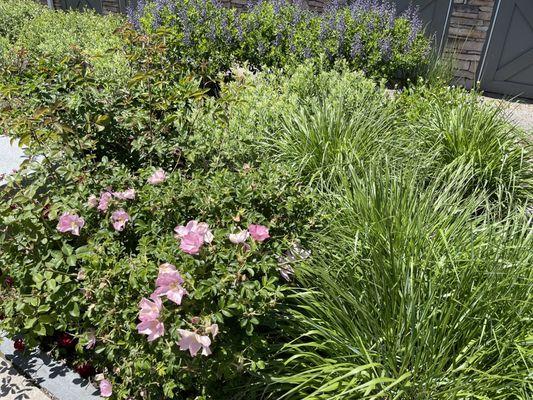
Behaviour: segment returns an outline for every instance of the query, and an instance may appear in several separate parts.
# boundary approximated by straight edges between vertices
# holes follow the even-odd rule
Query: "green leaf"
[[[42,336],[46,336],[47,333],[46,328],[43,324],[40,323],[35,327],[34,331],[37,335]]]
[[[29,318],[28,318],[25,323],[24,328],[29,330],[30,329],[34,326],[37,321],[37,318],[33,317]]]
[[[80,316],[80,312],[79,308],[78,303],[71,303],[72,305],[69,311],[69,314],[73,317],[78,317]]]

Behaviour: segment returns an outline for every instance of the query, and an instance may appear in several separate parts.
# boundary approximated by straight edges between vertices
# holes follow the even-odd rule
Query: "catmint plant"
[[[427,61],[425,56],[429,51],[429,41],[422,36],[422,24],[416,8],[412,7],[398,17],[394,3],[381,0],[334,0],[319,14],[308,9],[302,1],[292,2],[285,0],[250,0],[241,13],[223,6],[218,0],[154,0],[147,3],[141,0],[136,7],[128,9],[128,17],[135,29],[148,33],[167,23],[172,29],[172,34],[178,39],[170,42],[178,48],[173,51],[179,61],[186,61],[189,66],[204,76],[212,77],[231,68],[233,62],[247,63],[253,68],[294,66],[310,58],[322,64],[332,66],[338,61],[345,60],[354,69],[365,69],[372,76],[394,79],[399,76],[412,78]]]

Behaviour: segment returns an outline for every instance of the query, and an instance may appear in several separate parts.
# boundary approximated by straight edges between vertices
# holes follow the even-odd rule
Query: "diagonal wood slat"
[[[498,13],[493,22],[493,31],[486,50],[485,61],[486,65],[481,73],[481,86],[483,90],[509,95],[533,98],[533,50],[533,0],[500,0]]]
[[[494,77],[494,79],[503,81],[511,78],[518,73],[527,68],[533,65],[533,48],[498,69]]]

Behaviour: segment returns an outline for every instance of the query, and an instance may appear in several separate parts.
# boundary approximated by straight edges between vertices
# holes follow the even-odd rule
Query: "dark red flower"
[[[26,346],[24,340],[19,338],[14,341],[14,346],[15,350],[20,351],[24,351]]]
[[[4,284],[8,287],[13,287],[14,283],[14,280],[11,276],[7,276],[4,280]]]
[[[92,364],[86,362],[75,367],[75,371],[83,378],[88,378],[95,375],[96,371]]]
[[[73,336],[67,333],[61,333],[58,338],[57,341],[59,346],[67,348],[71,347],[75,344],[75,340]]]

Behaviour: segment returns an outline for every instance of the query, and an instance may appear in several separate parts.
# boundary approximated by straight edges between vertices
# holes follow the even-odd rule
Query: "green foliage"
[[[156,1],[140,7],[130,15],[130,23],[148,33],[159,29],[169,33],[168,43],[178,60],[186,61],[205,76],[212,78],[221,72],[226,72],[234,62],[247,63],[254,69],[269,68],[290,69],[309,59],[330,69],[339,60],[345,60],[352,69],[360,69],[373,78],[383,78],[391,83],[404,83],[423,73],[428,65],[429,40],[424,37],[418,22],[405,16],[396,16],[393,8],[369,8],[358,4],[330,7],[322,15],[304,9],[299,5],[281,0],[260,2],[239,13],[212,0],[182,0],[170,2]]]
[[[527,399],[533,388],[530,372],[533,361],[530,312],[533,302],[530,289],[533,282],[531,267],[531,218],[522,207],[501,218],[497,208],[482,215],[476,215],[486,200],[483,191],[467,197],[464,189],[468,184],[468,171],[457,170],[451,177],[445,175],[425,187],[420,186],[420,178],[410,172],[398,174],[390,167],[367,166],[366,173],[348,171],[341,195],[331,195],[325,204],[334,216],[321,236],[321,250],[307,266],[299,268],[301,282],[310,288],[293,296],[296,303],[290,324],[285,327],[296,339],[288,344],[279,355],[284,367],[273,374],[280,391],[273,391],[272,398],[295,399],[415,399],[454,399],[458,398]]]
[[[255,126],[261,153],[286,165],[323,193],[321,204],[328,223],[312,242],[313,258],[294,267],[303,290],[296,290],[290,298],[295,303],[281,330],[291,338],[277,356],[267,364],[270,380],[258,382],[256,390],[263,388],[271,398],[303,399],[416,398],[448,399],[459,398],[527,399],[533,387],[529,372],[533,363],[529,312],[533,303],[531,292],[531,195],[530,142],[519,130],[506,122],[503,112],[483,105],[477,93],[423,84],[399,94],[389,94],[357,75],[344,70],[324,72],[305,66],[286,79],[266,75],[255,78],[241,96],[254,100],[255,107],[241,106],[233,111],[236,126],[245,131]]]
[[[1,292],[3,317],[1,330],[23,335],[29,346],[51,342],[58,357],[66,354],[53,339],[65,331],[78,339],[77,353],[68,355],[73,364],[88,359],[114,383],[116,399],[148,393],[153,398],[234,398],[233,387],[243,384],[251,375],[260,373],[270,352],[271,338],[277,336],[275,311],[281,307],[287,286],[279,275],[277,258],[297,239],[303,242],[316,227],[312,190],[298,182],[290,169],[267,160],[256,160],[240,138],[229,133],[226,114],[231,94],[217,100],[205,97],[196,80],[166,58],[158,42],[150,43],[131,32],[128,57],[137,72],[125,87],[101,91],[94,71],[81,55],[63,63],[37,64],[14,74],[17,84],[6,89],[12,113],[5,111],[3,121],[20,137],[28,140],[31,158],[0,192],[1,280],[13,278],[13,287],[4,284]],[[188,294],[179,308],[166,300],[163,315],[166,335],[151,344],[136,329],[139,300],[152,294],[159,264],[166,262],[176,265],[184,277]],[[172,229],[191,220],[208,222],[215,236],[212,245],[205,245],[198,257],[183,253]],[[218,323],[221,332],[213,339],[212,356],[194,358],[177,347],[178,329],[202,329],[212,323]],[[255,222],[270,228],[271,239],[264,243],[250,242],[250,249],[230,243],[228,235]],[[135,200],[114,199],[106,213],[87,206],[89,196],[135,188]],[[56,228],[61,213],[74,212],[86,219],[79,237],[59,233]],[[125,209],[131,218],[123,232],[114,231],[110,221],[113,211]],[[165,168],[169,178],[159,186],[146,183],[155,168]],[[83,349],[93,329],[98,340],[94,350]]]
[[[507,122],[502,111],[481,104],[478,94],[423,81],[396,94],[353,69],[366,68],[367,75],[394,82],[413,76],[427,49],[427,41],[414,33],[409,18],[389,19],[387,9],[359,14],[338,7],[321,17],[287,4],[261,3],[243,14],[191,0],[175,13],[151,5],[139,18],[149,35],[120,26],[120,19],[51,11],[15,18],[24,37],[0,36],[0,127],[27,146],[28,159],[0,190],[0,329],[23,336],[29,346],[39,345],[75,365],[89,360],[113,383],[114,398],[252,399],[257,398],[316,399],[528,399],[532,390],[531,285],[531,140]],[[180,306],[164,300],[165,335],[151,343],[137,332],[138,302],[152,294],[160,263],[176,264],[188,293]],[[172,230],[192,220],[207,221],[215,237],[196,257],[184,253]],[[179,329],[195,329],[202,335],[211,323],[218,323],[221,333],[211,338],[213,355],[193,357],[178,348]],[[252,223],[269,226],[271,238],[263,243],[248,240],[249,248],[229,242],[228,235]],[[57,232],[58,219],[65,212],[77,213],[86,221],[78,236]],[[136,199],[113,198],[106,212],[87,204],[89,197],[133,188]],[[123,208],[131,217],[123,231],[113,229],[111,213]],[[157,168],[165,169],[168,178],[157,186],[146,182]],[[232,77],[204,87],[206,80],[229,67]],[[65,332],[75,338],[75,349],[66,349],[58,340]],[[70,42],[59,40],[52,28],[55,17]],[[280,272],[296,273],[296,288],[280,278]],[[85,348],[93,331],[97,337],[95,349]],[[111,71],[116,60],[127,60],[123,68]],[[353,52],[354,37],[360,39],[361,52]],[[263,65],[282,69],[256,72]],[[412,39],[412,53],[401,46]],[[315,56],[306,61],[307,45]]]
[[[114,33],[124,22],[121,17],[113,14],[101,16],[93,12],[86,12],[82,13],[71,11],[67,12],[51,10],[32,1],[8,0],[1,0],[0,5],[0,25],[0,37],[8,39],[11,45],[0,52],[0,64],[10,64],[18,53],[26,57],[35,57],[39,59],[46,59],[48,63],[62,62],[73,53],[80,52],[86,54],[96,70],[98,79],[108,81],[125,81],[128,77],[128,60],[121,55],[120,48],[123,43],[121,37]],[[5,32],[1,30],[6,27]]]
[[[401,109],[406,113],[407,131],[417,149],[409,149],[418,153],[417,157],[425,157],[423,164],[427,167],[426,175],[435,176],[445,169],[450,175],[458,168],[466,168],[472,177],[470,188],[483,187],[491,197],[504,193],[514,199],[525,199],[530,196],[533,185],[533,175],[530,165],[532,153],[531,143],[520,129],[509,123],[504,109],[483,104],[478,94],[474,92],[469,93],[461,89],[452,89],[448,88],[436,89],[422,84],[405,92],[399,99]]]
[[[204,172],[189,168],[175,171],[163,185],[152,186],[145,183],[151,171],[144,169],[130,172],[112,162],[90,163],[86,158],[76,163],[61,149],[47,148],[47,159],[54,165],[30,164],[4,189],[10,191],[20,185],[24,175],[31,173],[29,186],[17,190],[16,196],[4,191],[1,208],[3,265],[10,266],[3,272],[14,279],[14,289],[3,293],[3,328],[14,334],[21,334],[32,346],[59,332],[69,332],[80,339],[79,359],[89,359],[102,370],[109,366],[107,374],[116,384],[117,397],[138,396],[141,389],[158,399],[164,392],[168,396],[189,396],[220,393],[220,387],[236,379],[242,380],[264,362],[268,349],[268,336],[274,333],[275,323],[269,316],[284,296],[274,255],[282,253],[309,222],[309,195],[287,180],[287,173],[271,165],[259,165],[248,170],[219,168]],[[151,345],[135,329],[139,301],[153,292],[158,265],[164,262],[174,263],[184,276],[188,293],[180,307],[165,303],[164,323],[167,333]],[[207,221],[215,235],[214,241],[197,258],[184,254],[173,236],[173,228],[192,219]],[[193,358],[175,346],[180,337],[176,329],[189,329],[217,322],[221,331],[213,341],[213,356]],[[249,223],[263,223],[270,227],[272,240],[264,244],[253,244],[250,252],[229,242],[227,236],[239,227],[247,227]],[[111,187],[119,191],[132,187],[136,189],[136,201],[114,201],[107,214],[88,209],[86,202],[90,194],[97,194]],[[55,228],[59,215],[66,211],[75,211],[87,220],[79,238],[60,234]],[[120,208],[126,209],[133,220],[123,233],[115,232],[110,223],[111,212]],[[95,352],[82,349],[89,331],[95,329],[97,340]],[[170,395],[165,388],[170,385],[176,389]],[[193,317],[200,317],[201,323],[191,323]]]
[[[358,74],[350,74],[346,68],[339,71],[321,72],[316,77],[303,69],[292,77],[292,85],[308,92],[299,96],[299,107],[296,111],[281,115],[281,128],[277,136],[269,138],[267,143],[273,157],[282,161],[295,168],[310,181],[316,181],[319,187],[330,186],[343,177],[347,167],[357,165],[385,153],[389,157],[393,157],[394,153],[392,142],[396,124],[394,103],[387,93]]]
[[[30,21],[44,12],[46,12],[46,8],[34,1],[14,0],[2,0],[0,3],[0,37],[4,37],[12,41],[16,40],[22,28]]]

